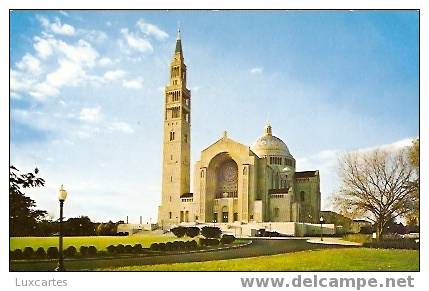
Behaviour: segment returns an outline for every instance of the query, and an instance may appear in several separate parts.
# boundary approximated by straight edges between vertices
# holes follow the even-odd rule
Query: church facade
[[[195,163],[193,172],[194,178],[193,192],[190,192],[190,137],[191,115],[191,93],[186,87],[187,74],[179,30],[174,55],[170,67],[170,84],[165,87],[165,97],[162,184],[162,197],[159,209],[158,224],[165,227],[182,223],[248,223],[271,222],[297,222],[318,223],[321,205],[320,180],[319,171],[296,171],[296,161],[283,141],[274,135],[270,124],[266,124],[262,134],[251,147],[231,139],[225,131],[221,138],[202,151],[199,160]]]

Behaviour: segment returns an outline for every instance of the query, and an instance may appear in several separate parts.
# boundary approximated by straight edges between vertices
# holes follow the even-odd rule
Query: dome
[[[263,136],[257,139],[253,146],[250,148],[260,157],[269,155],[286,156],[291,156],[288,148],[284,142],[278,137],[272,135],[272,127],[268,123],[265,127]]]

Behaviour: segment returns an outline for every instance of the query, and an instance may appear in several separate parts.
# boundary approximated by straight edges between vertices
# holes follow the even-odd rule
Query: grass
[[[97,270],[124,271],[419,271],[419,251],[410,250],[377,249],[361,248],[346,248],[344,249],[329,249],[313,251],[307,251],[277,255],[227,260],[187,263],[168,264],[160,265],[134,266],[100,269]]]
[[[71,246],[75,246],[78,250],[80,246],[95,246],[100,251],[106,250],[106,247],[110,245],[116,245],[121,244],[125,245],[129,244],[133,245],[138,244],[142,244],[143,247],[148,247],[155,242],[165,242],[177,240],[182,240],[173,236],[144,234],[146,235],[117,236],[96,236],[74,237],[64,237],[64,248]],[[28,246],[34,249],[41,247],[46,249],[51,246],[56,247],[58,246],[58,237],[10,237],[10,250],[19,249],[23,249]]]

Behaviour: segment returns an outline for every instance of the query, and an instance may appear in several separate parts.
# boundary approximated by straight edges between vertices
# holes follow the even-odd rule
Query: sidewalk
[[[322,242],[320,238],[321,237],[315,237],[307,240],[308,243],[318,244],[335,245],[354,246],[362,246],[362,243],[353,242],[349,241],[346,241],[341,238],[329,237],[324,237]]]

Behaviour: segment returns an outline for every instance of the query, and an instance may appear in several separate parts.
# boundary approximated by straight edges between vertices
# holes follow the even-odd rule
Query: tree
[[[388,222],[398,217],[404,216],[411,211],[415,201],[415,196],[412,194],[415,190],[415,186],[412,182],[415,177],[415,171],[408,161],[407,151],[403,150],[392,152],[377,150],[367,152],[356,152],[347,154],[340,160],[340,175],[341,185],[339,190],[335,196],[335,202],[341,213],[346,216],[352,217],[361,216],[365,216],[375,224],[377,239],[381,239],[385,231]]]
[[[64,234],[68,236],[90,236],[95,235],[96,231],[95,229],[95,225],[90,219],[88,216],[81,216],[79,217],[73,218],[69,218],[64,224]]]
[[[417,137],[413,142],[410,148],[409,147],[408,157],[410,165],[415,169],[416,175],[415,180],[411,181],[411,185],[414,190],[412,193],[416,202],[412,206],[412,211],[409,212],[406,217],[407,221],[407,225],[414,225],[412,226],[418,225],[420,214],[419,216],[420,195],[420,191],[419,168],[420,164],[419,159],[420,155],[419,146],[419,140]]]
[[[44,179],[37,177],[39,171],[37,168],[32,172],[24,174],[20,174],[18,169],[12,165],[10,167],[10,179],[9,196],[10,218],[9,222],[10,224],[10,236],[22,236],[35,234],[36,232],[37,223],[48,213],[46,211],[34,209],[36,206],[36,202],[25,195],[22,191],[22,189],[37,187],[43,187],[45,183]]]

